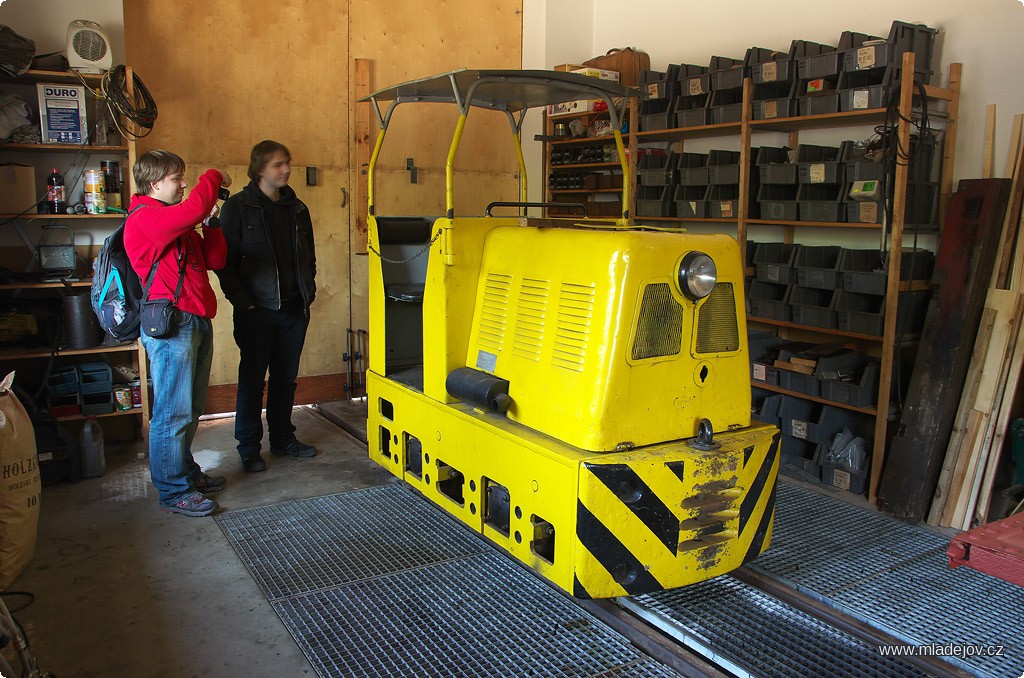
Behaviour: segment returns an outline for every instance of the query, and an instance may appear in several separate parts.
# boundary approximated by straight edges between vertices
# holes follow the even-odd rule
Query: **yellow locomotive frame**
[[[628,168],[614,99],[637,95],[634,90],[579,75],[545,71],[460,71],[391,87],[369,96],[381,125],[369,167],[370,358],[367,379],[369,456],[428,498],[572,595],[597,598],[644,593],[698,582],[734,569],[766,550],[771,540],[779,453],[777,429],[751,423],[742,268],[734,238],[651,231],[629,225],[629,182],[624,181],[621,218],[609,221],[527,217],[526,172],[520,141],[521,124],[528,109],[583,98],[605,100],[623,173]],[[390,217],[375,214],[374,171],[394,108],[409,101],[455,104],[459,117],[446,164],[444,217]],[[505,204],[522,210],[514,216],[477,216],[454,214],[454,163],[467,117],[473,106],[507,113],[522,172],[521,202]]]

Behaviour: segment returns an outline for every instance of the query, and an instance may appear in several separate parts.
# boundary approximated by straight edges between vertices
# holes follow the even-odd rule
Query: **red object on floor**
[[[996,521],[962,533],[953,539],[947,551],[950,567],[967,566],[990,575],[1024,587],[1024,514],[1018,514],[1002,520]]]

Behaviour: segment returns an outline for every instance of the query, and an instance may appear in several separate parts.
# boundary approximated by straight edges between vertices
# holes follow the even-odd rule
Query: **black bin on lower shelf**
[[[853,406],[866,408],[873,407],[877,401],[880,367],[878,363],[868,363],[859,375],[849,381],[839,380],[821,380],[821,397],[828,400]]]
[[[852,293],[842,290],[837,292],[835,308],[839,330],[877,336],[883,335],[886,306],[886,298],[882,296]],[[921,331],[930,295],[930,291],[901,291],[899,295],[896,329],[897,333],[917,333]]]
[[[834,309],[837,292],[796,286],[790,291],[789,302],[793,309],[793,322],[800,324],[831,329],[837,328],[837,315]]]

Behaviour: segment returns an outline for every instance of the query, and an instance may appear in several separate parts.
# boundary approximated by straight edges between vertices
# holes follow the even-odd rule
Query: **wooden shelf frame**
[[[874,231],[887,238],[890,252],[901,252],[906,224],[904,204],[909,168],[898,162],[895,177],[893,220],[886,234],[878,223],[776,221],[750,218],[750,184],[752,137],[755,133],[788,133],[788,146],[797,147],[800,131],[872,126],[884,122],[886,111],[882,108],[818,115],[758,120],[752,120],[752,80],[746,77],[743,87],[741,120],[736,122],[644,132],[633,129],[629,139],[629,179],[635,203],[638,174],[636,160],[641,143],[676,142],[679,152],[686,140],[739,137],[740,167],[738,219],[708,219],[637,216],[631,211],[630,224],[677,223],[734,224],[744,262],[749,227],[783,227],[785,243],[793,243],[797,229],[842,229],[864,232]],[[900,281],[901,257],[892,257],[887,284],[883,334],[878,336],[832,330],[749,316],[748,322],[846,338],[879,346],[881,361],[877,402],[889,402],[895,351],[915,343],[917,339],[899,335],[896,330],[897,307],[900,291],[929,289],[930,281]],[[928,113],[934,119],[945,125],[939,188],[938,214],[941,219],[951,194],[954,163],[962,65],[950,64],[946,87],[924,86],[927,99],[946,102],[946,112]],[[875,418],[868,500],[875,503],[886,451],[889,412],[871,408],[849,408]],[[903,55],[899,111],[904,118],[912,118],[918,110],[914,105],[920,94],[914,83],[914,53]],[[900,145],[909,149],[910,125],[901,123],[897,131]],[[784,391],[776,387],[772,389],[796,397],[842,406],[798,393]],[[566,166],[549,166],[550,148],[545,148],[545,178],[552,169]],[[632,125],[638,120],[637,107],[634,103],[630,108]],[[940,231],[928,229],[921,232],[925,236],[940,237]]]
[[[150,408],[148,382],[148,364],[145,350],[139,339],[114,346],[101,346],[85,349],[67,349],[56,351],[33,349],[6,349],[0,352],[0,362],[24,360],[49,359],[53,354],[57,357],[87,357],[130,354],[133,369],[137,369],[142,387],[142,407],[124,411],[117,411],[96,416],[100,418],[141,415],[140,426],[143,439],[148,441]],[[14,143],[0,145],[0,154],[20,155],[22,163],[29,154],[63,153],[80,153],[90,156],[118,156],[122,163],[122,179],[127,190],[125,197],[134,193],[134,179],[130,170],[136,159],[135,141],[124,139],[122,144],[97,145],[53,144],[26,144]],[[95,88],[100,85],[102,74],[79,74],[73,71],[61,72],[30,70],[16,77],[0,76],[0,81],[17,85],[31,85],[39,83],[75,84]],[[33,214],[0,215],[0,220],[8,221],[61,220],[123,220],[125,215],[121,213],[93,214]],[[10,291],[80,289],[91,285],[91,280],[47,283],[16,282],[0,284],[0,289]],[[125,69],[128,98],[134,96],[134,73],[128,65]],[[61,421],[76,421],[84,419],[83,414],[57,418]]]

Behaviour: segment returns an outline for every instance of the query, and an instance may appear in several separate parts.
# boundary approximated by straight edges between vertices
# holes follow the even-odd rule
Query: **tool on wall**
[[[344,391],[352,398],[353,392],[353,357],[349,351],[352,351],[353,337],[354,332],[351,328],[347,328],[346,333],[346,350],[343,354],[342,358],[347,366],[347,377],[344,386]]]
[[[368,347],[368,331],[364,329],[358,329],[356,335],[356,352],[355,357],[357,362],[356,373],[356,388],[360,397],[365,396],[365,385],[366,357],[365,352]]]

